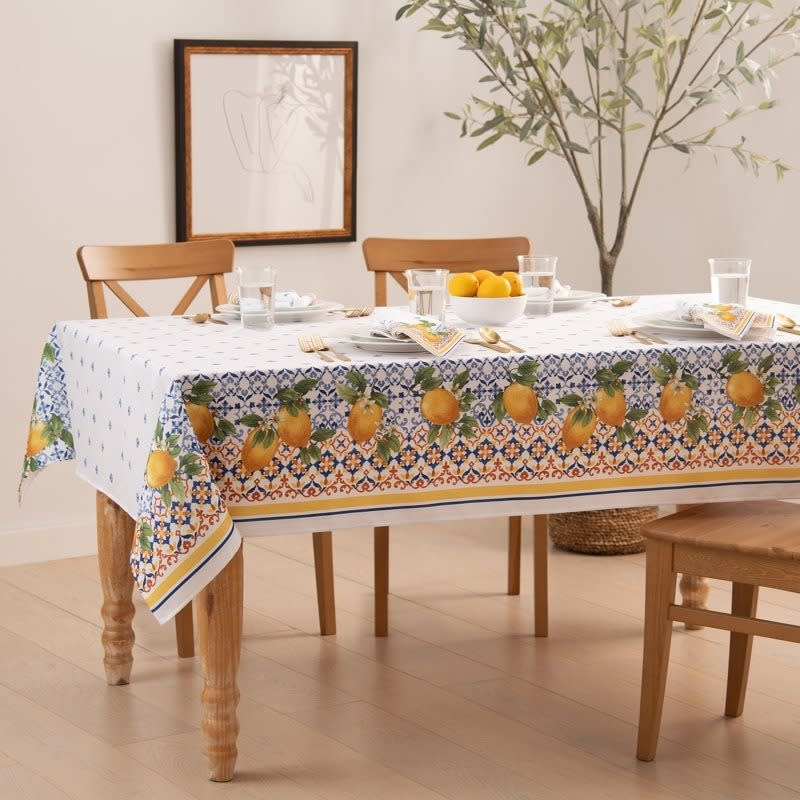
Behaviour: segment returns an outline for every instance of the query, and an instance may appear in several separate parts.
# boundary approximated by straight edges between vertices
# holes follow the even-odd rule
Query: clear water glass
[[[527,298],[525,315],[531,317],[549,315],[553,313],[554,305],[555,278],[558,257],[551,255],[537,255],[535,256],[518,256],[519,276],[523,291]]]
[[[751,259],[739,257],[709,258],[708,260],[710,271],[712,301],[716,304],[734,304],[746,306],[748,301]]]
[[[445,322],[445,309],[447,294],[447,282],[449,273],[448,269],[411,269],[404,272],[408,286],[409,305],[411,313],[422,318],[432,319],[441,322]]]
[[[239,296],[239,303],[242,327],[250,329],[267,330],[273,327],[275,320],[275,271],[272,267],[251,265],[238,267],[237,272]]]

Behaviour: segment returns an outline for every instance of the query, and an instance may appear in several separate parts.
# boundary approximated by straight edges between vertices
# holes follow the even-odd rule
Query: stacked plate
[[[340,303],[328,301],[316,301],[310,305],[301,307],[275,307],[275,319],[277,323],[300,322],[316,318],[331,311],[342,309],[344,306]],[[219,316],[232,319],[240,319],[240,310],[238,304],[221,304],[215,309]]]
[[[343,338],[347,341],[366,351],[377,353],[415,353],[426,352],[422,346],[412,340],[405,341],[393,339],[376,335],[370,335],[368,331],[364,330],[347,333]]]
[[[705,328],[702,322],[689,321],[670,316],[668,311],[660,314],[654,314],[637,318],[632,321],[634,326],[646,329],[655,333],[661,333],[666,335],[700,337],[718,337],[722,335],[710,328]]]
[[[574,289],[570,289],[567,295],[554,298],[554,311],[564,311],[577,309],[592,300],[605,296],[600,292]]]

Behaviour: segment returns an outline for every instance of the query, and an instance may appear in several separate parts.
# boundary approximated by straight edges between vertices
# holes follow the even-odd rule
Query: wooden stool
[[[646,585],[643,663],[637,758],[644,761],[652,761],[656,752],[664,698],[673,621],[731,631],[725,715],[737,718],[743,710],[750,660],[753,634],[800,643],[800,627],[755,618],[758,588],[762,586],[798,592],[800,588],[800,507],[775,501],[756,502],[716,503],[696,506],[650,523],[642,528],[646,538]],[[675,605],[676,575],[680,572],[732,581],[732,609],[730,614]]]

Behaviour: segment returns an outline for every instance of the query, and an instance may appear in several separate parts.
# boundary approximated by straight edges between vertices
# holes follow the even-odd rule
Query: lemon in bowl
[[[517,273],[507,273],[499,275],[488,270],[479,270],[474,273],[456,273],[449,279],[448,286],[451,310],[462,320],[472,325],[505,325],[521,316],[525,312],[526,298],[520,290]]]

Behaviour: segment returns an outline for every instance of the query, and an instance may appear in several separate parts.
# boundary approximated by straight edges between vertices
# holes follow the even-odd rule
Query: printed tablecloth
[[[75,459],[78,475],[113,499],[137,521],[131,568],[146,602],[161,623],[169,619],[223,568],[239,547],[240,535],[299,532],[423,520],[580,510],[702,500],[800,496],[800,338],[777,332],[774,339],[736,342],[718,339],[677,337],[666,346],[649,346],[609,336],[605,322],[619,311],[589,306],[541,319],[523,320],[502,331],[529,352],[500,354],[463,342],[446,357],[365,352],[341,339],[343,321],[280,325],[267,333],[169,318],[81,321],[56,323],[43,353],[22,480],[55,461]],[[353,359],[329,365],[297,348],[296,335],[314,328]],[[637,312],[674,306],[674,297],[643,299]],[[763,304],[768,309],[792,311],[781,304]]]

